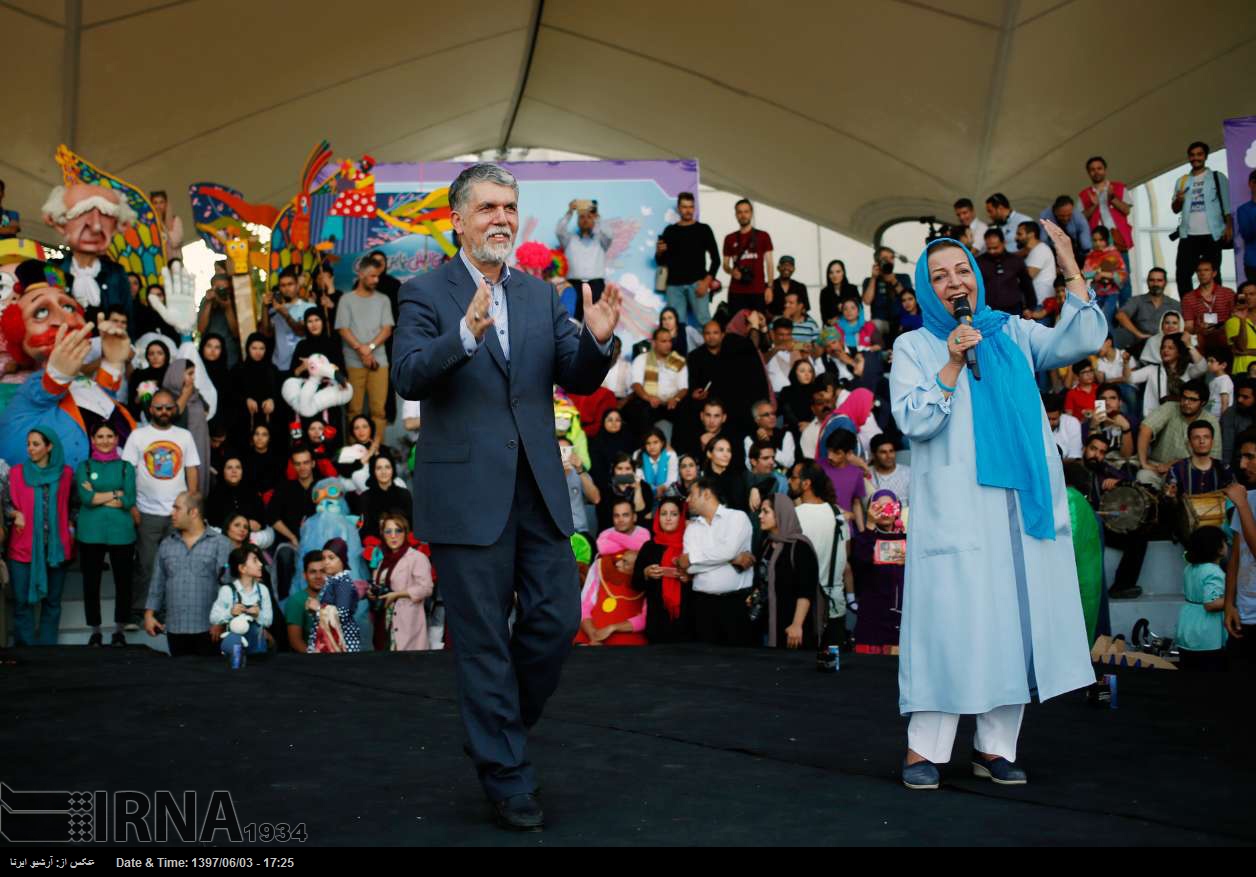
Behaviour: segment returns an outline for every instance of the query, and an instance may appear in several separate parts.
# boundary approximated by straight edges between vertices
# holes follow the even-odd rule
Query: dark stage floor
[[[0,778],[17,789],[230,790],[241,821],[306,823],[310,845],[781,845],[1034,844],[1207,845],[1256,842],[1256,761],[1243,751],[1251,731],[1239,677],[1124,670],[1117,711],[1089,707],[1080,693],[1029,708],[1021,740],[1021,761],[1030,772],[1030,786],[1005,790],[971,776],[966,764],[973,726],[966,719],[941,792],[907,792],[896,780],[906,725],[896,714],[896,662],[892,658],[845,656],[838,676],[817,674],[812,655],[681,647],[578,649],[568,663],[562,687],[531,741],[550,827],[544,834],[511,835],[492,828],[470,764],[462,754],[451,657],[448,653],[280,656],[233,674],[218,660],[171,660],[142,648],[93,651],[69,648],[10,652],[2,666],[5,757]]]

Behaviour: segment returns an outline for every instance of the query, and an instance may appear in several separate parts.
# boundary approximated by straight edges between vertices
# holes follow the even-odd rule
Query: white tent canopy
[[[1256,113],[1256,9],[1249,0],[1199,0],[1186,7],[1174,0],[897,0],[782,3],[639,0],[491,0],[455,5],[386,0],[314,4],[297,0],[0,0],[0,32],[5,36],[7,112],[0,173],[9,185],[6,205],[23,213],[27,235],[49,238],[37,214],[48,188],[60,181],[52,153],[63,140],[92,162],[143,187],[167,190],[188,224],[187,183],[206,180],[232,185],[252,200],[282,203],[295,192],[305,152],[325,136],[339,157],[370,153],[382,162],[421,161],[509,146],[551,147],[610,158],[698,157],[705,183],[753,197],[865,241],[887,220],[933,213],[949,217],[952,200],[1003,191],[1026,212],[1082,187],[1086,156],[1104,154],[1116,178],[1138,183],[1180,162],[1192,139],[1221,145],[1221,119]]]

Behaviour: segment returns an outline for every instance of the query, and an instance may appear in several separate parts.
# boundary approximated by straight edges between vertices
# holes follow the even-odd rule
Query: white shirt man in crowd
[[[559,221],[556,231],[557,240],[568,261],[567,279],[580,291],[583,283],[589,283],[593,302],[598,302],[605,288],[606,254],[613,240],[612,234],[603,227],[595,202],[573,199],[569,204],[568,210]],[[575,320],[583,319],[583,296],[577,293]],[[570,227],[572,215],[576,215],[577,233],[573,234]]]
[[[747,611],[746,601],[753,584],[752,524],[746,513],[721,505],[715,482],[701,477],[692,487],[688,499],[688,510],[693,515],[684,533],[684,553],[675,560],[676,567],[693,578],[695,632],[699,641],[714,645],[747,646],[751,644],[752,630]]]
[[[870,443],[873,460],[865,479],[868,483],[866,490],[867,495],[872,496],[877,490],[886,489],[894,492],[905,508],[909,503],[910,469],[907,465],[898,465],[896,461],[896,449],[892,440],[887,435],[877,435]]]
[[[972,200],[966,197],[955,201],[953,207],[958,222],[970,230],[972,243],[971,249],[975,255],[984,251],[985,247],[984,238],[985,232],[988,227],[987,223],[977,218]]]
[[[986,199],[985,205],[990,222],[989,227],[997,228],[1003,233],[1008,251],[1016,252],[1018,248],[1015,239],[1015,233],[1019,225],[1023,222],[1033,222],[1032,218],[1011,208],[1007,196],[1002,193],[995,193]]]
[[[1025,260],[1026,268],[1032,282],[1039,307],[1054,296],[1054,283],[1057,273],[1055,257],[1050,247],[1041,241],[1039,234],[1039,227],[1035,221],[1021,222],[1017,227],[1015,237],[1017,249]]]
[[[833,552],[834,539],[844,537],[845,523],[837,508],[830,479],[813,461],[797,462],[790,470],[788,482],[790,496],[796,501],[795,510],[803,533],[815,548],[818,564],[818,580],[828,597],[827,616],[830,622],[845,618],[847,605],[843,592],[848,586],[853,598],[853,581],[847,586],[844,573],[847,561],[847,548],[840,543]],[[824,645],[838,644],[842,639],[843,624],[829,623]],[[830,637],[837,637],[832,643]]]
[[[1065,461],[1081,459],[1083,452],[1081,423],[1078,419],[1063,411],[1063,401],[1061,395],[1053,394],[1045,400],[1045,406],[1053,437]]]
[[[673,340],[670,332],[660,327],[654,333],[651,349],[636,356],[631,365],[631,385],[632,397],[623,410],[625,419],[636,434],[643,435],[656,421],[665,420],[675,423],[678,409],[688,393],[688,370],[685,358],[673,352]]]
[[[186,491],[197,491],[200,460],[193,437],[188,430],[171,424],[178,412],[176,399],[168,390],[159,390],[149,401],[149,423],[132,431],[122,452],[123,460],[132,464],[136,473],[136,505],[131,514],[136,517],[138,561],[133,589],[133,608],[138,615],[144,611],[155,557],[160,543],[172,531],[171,517],[176,498]]]
[[[823,365],[818,358],[812,360],[805,351],[798,349],[800,342],[794,338],[794,323],[789,317],[780,317],[773,321],[771,331],[773,346],[765,355],[768,378],[774,392],[778,393],[789,385],[789,374],[795,362],[805,357],[811,360],[817,376],[825,371]]]

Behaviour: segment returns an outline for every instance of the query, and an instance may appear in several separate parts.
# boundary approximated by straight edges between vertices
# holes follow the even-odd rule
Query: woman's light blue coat
[[[1090,660],[1076,572],[1062,467],[1044,409],[1041,419],[1056,527],[1055,540],[1041,540],[1025,535],[1015,491],[978,485],[968,370],[961,371],[955,394],[947,400],[935,380],[948,358],[945,341],[921,329],[901,335],[895,343],[890,380],[892,411],[898,426],[911,441],[911,507],[899,668],[900,712],[935,711],[956,714],[981,714],[999,706],[1029,703],[1033,690],[1041,700],[1092,684],[1096,678]],[[1101,309],[1069,295],[1054,329],[1013,316],[1003,328],[1037,371],[1068,365],[1099,350],[1108,328]]]

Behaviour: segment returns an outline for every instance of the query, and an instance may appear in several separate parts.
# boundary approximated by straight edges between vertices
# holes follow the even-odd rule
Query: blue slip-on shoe
[[[1022,785],[1027,784],[1027,774],[1022,768],[1002,757],[997,757],[992,760],[987,760],[979,753],[974,750],[972,758],[973,775],[980,778],[987,778],[1000,785]]]
[[[904,761],[901,774],[902,782],[906,788],[914,790],[937,790],[940,785],[940,773],[937,765],[928,761],[924,761],[909,765]]]

